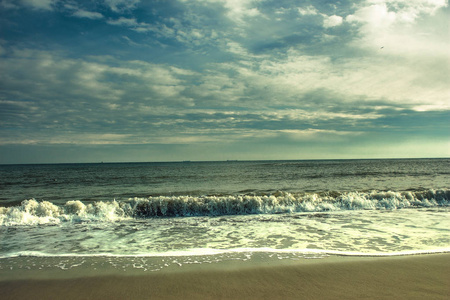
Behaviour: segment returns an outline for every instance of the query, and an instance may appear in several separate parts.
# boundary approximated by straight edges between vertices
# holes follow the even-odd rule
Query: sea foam
[[[131,218],[176,217],[237,215],[290,213],[301,212],[318,212],[352,210],[393,210],[397,209],[446,206],[450,206],[450,189],[410,192],[381,191],[359,192],[337,192],[302,194],[295,194],[284,192],[278,192],[268,195],[187,196],[160,196],[144,198],[132,198],[122,201],[99,201],[91,203],[84,203],[78,200],[71,200],[62,205],[57,205],[47,201],[38,201],[34,199],[24,200],[21,205],[10,207],[0,207],[0,225],[5,226],[45,224],[58,224],[62,222],[115,222]]]

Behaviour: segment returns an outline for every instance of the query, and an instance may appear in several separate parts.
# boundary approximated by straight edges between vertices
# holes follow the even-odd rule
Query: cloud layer
[[[0,152],[4,158],[0,163],[50,161],[42,149],[52,149],[58,161],[84,160],[64,156],[68,147],[76,148],[85,155],[84,161],[103,160],[102,153],[112,160],[252,159],[449,156],[450,39],[448,29],[449,9],[447,0],[371,0],[360,2],[341,1],[338,6],[332,1],[254,1],[208,0],[159,2],[113,0],[82,3],[63,0],[1,0],[0,7],[2,12],[0,50]],[[32,159],[25,155],[32,152],[37,156]]]

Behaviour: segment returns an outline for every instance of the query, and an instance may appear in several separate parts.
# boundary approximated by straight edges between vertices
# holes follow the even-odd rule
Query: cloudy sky
[[[314,0],[306,1],[283,0],[110,0],[83,1],[64,0],[0,0],[0,163],[215,160],[238,159],[304,159],[414,157],[450,157],[450,8],[447,0],[377,0],[355,1]]]

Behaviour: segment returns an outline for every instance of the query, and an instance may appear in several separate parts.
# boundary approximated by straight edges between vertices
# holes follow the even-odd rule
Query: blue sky
[[[177,0],[167,1],[119,0],[87,1],[57,0],[0,0],[0,163],[94,162],[103,161],[166,161],[189,160],[375,158],[404,157],[450,157],[450,38],[449,31],[450,9],[447,0],[296,1],[288,0]]]

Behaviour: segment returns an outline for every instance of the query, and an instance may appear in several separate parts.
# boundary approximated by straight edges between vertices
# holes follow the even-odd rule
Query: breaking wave
[[[145,198],[131,198],[124,201],[120,201],[85,203],[78,200],[71,200],[62,205],[57,205],[47,201],[38,201],[34,199],[24,200],[19,206],[7,207],[0,207],[0,226],[30,225],[39,224],[57,224],[65,222],[113,222],[133,218],[207,216],[266,214],[355,210],[392,210],[397,209],[446,206],[450,206],[450,189],[442,189],[411,192],[411,191],[398,192],[392,191],[352,192],[334,192],[303,194],[295,194],[284,192],[279,192],[269,195],[190,196],[161,196]]]

